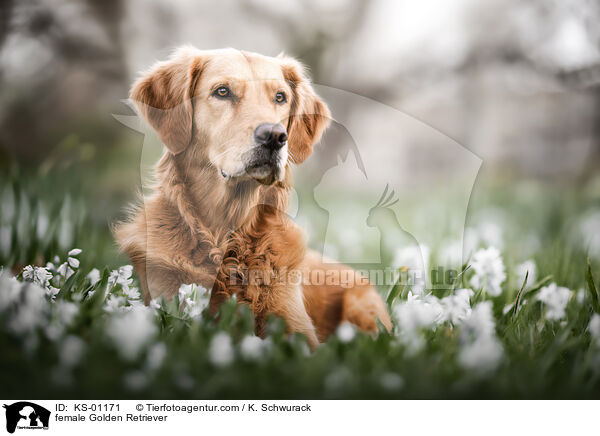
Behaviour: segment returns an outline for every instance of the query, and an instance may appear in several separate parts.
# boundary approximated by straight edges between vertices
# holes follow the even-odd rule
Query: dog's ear
[[[171,153],[177,154],[185,150],[191,142],[193,131],[193,100],[195,87],[206,61],[202,55],[194,48],[184,47],[177,50],[169,60],[158,63],[133,84],[130,94],[130,98],[136,106],[140,114],[158,134],[159,138]]]
[[[280,55],[282,69],[284,77],[291,87],[293,93],[290,114],[287,127],[289,137],[288,142],[291,160],[297,164],[304,162],[312,152],[313,145],[318,142],[330,121],[330,112],[327,106],[315,93],[308,78],[304,72],[303,66],[297,61],[291,58]]]

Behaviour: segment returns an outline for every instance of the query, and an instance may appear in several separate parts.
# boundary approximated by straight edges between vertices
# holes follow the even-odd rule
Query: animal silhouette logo
[[[14,433],[17,428],[22,429],[48,429],[50,416],[51,412],[45,408],[32,402],[22,401],[8,405],[4,405],[6,417],[6,428],[9,433]]]
[[[380,255],[383,265],[396,267],[409,272],[409,279],[413,292],[420,293],[424,291],[426,272],[425,261],[421,246],[415,237],[404,229],[392,207],[399,202],[394,190],[389,190],[388,183],[376,204],[370,209],[366,222],[367,226],[377,228],[380,234]],[[391,247],[386,247],[386,241],[392,241]],[[392,259],[388,256],[392,253],[396,256]]]

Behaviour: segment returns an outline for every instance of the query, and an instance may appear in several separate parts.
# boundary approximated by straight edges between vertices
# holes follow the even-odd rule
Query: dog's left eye
[[[287,100],[286,94],[283,92],[277,92],[276,96],[275,97],[275,102],[281,104],[285,103]]]
[[[232,96],[232,94],[230,90],[227,86],[219,86],[213,93],[214,96],[222,98],[227,98]]]

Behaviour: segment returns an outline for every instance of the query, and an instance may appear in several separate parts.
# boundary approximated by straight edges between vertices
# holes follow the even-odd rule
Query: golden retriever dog
[[[132,214],[129,220],[116,226],[115,235],[119,245],[128,255],[140,279],[146,304],[152,299],[163,296],[168,299],[176,295],[182,283],[199,283],[211,290],[209,312],[214,315],[225,300],[235,295],[240,303],[247,303],[254,313],[256,335],[265,336],[265,316],[273,313],[286,321],[287,331],[305,334],[312,349],[329,336],[342,321],[347,321],[366,331],[377,332],[377,318],[389,331],[391,322],[383,301],[369,282],[348,266],[324,261],[320,255],[307,250],[303,233],[285,214],[291,182],[290,167],[306,161],[329,122],[330,113],[325,103],[316,95],[299,62],[286,56],[270,57],[232,49],[201,51],[191,47],[177,49],[169,60],[158,63],[133,84],[130,96],[140,114],[157,133],[166,150],[157,165],[155,189]],[[350,287],[341,282],[339,277],[352,278]],[[329,280],[309,280],[315,275]]]

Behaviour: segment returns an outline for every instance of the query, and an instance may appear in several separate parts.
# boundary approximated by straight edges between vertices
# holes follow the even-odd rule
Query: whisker
[[[297,162],[297,158],[296,157],[290,149],[288,147],[288,155],[293,158],[292,159],[293,162]]]

